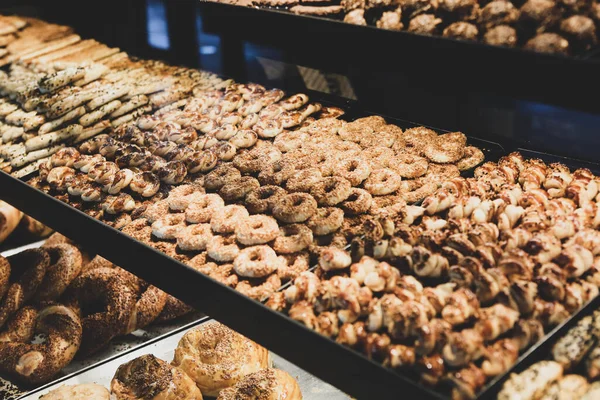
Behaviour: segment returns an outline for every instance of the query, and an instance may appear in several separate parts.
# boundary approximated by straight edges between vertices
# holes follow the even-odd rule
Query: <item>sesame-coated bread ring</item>
[[[130,279],[117,269],[101,268],[91,270],[81,275],[72,282],[64,296],[67,305],[77,311],[82,318],[83,338],[79,355],[83,357],[98,351],[114,337],[124,333],[132,324],[132,320],[135,316],[135,307],[137,300],[136,290],[131,285]],[[103,306],[100,311],[95,309],[99,304]]]
[[[391,169],[395,171],[403,178],[415,179],[426,174],[429,164],[425,158],[409,153],[402,153],[398,154],[389,161],[388,166]]]
[[[360,155],[365,158],[370,164],[372,170],[382,168],[388,167],[389,162],[394,156],[394,152],[392,149],[382,146],[375,146],[365,149]]]
[[[172,189],[169,194],[166,200],[168,204],[170,210],[177,211],[185,211],[191,202],[196,201],[204,195],[204,189],[197,185],[189,184],[181,185]]]
[[[460,171],[465,171],[475,167],[484,161],[485,157],[483,153],[479,148],[472,146],[467,146],[465,149],[463,158],[458,161],[457,166]]]
[[[371,194],[367,191],[363,189],[357,188],[352,188],[351,192],[347,199],[341,204],[341,208],[343,209],[345,213],[352,215],[362,214],[368,212],[372,205],[372,198]]]
[[[344,221],[344,213],[341,209],[333,207],[329,207],[325,208],[319,208],[316,212],[307,222],[307,226],[312,230],[314,235],[321,236],[333,233],[340,229]]]
[[[299,276],[303,272],[308,270],[310,266],[309,262],[311,258],[307,250],[302,252],[289,254],[284,254],[279,256],[281,262],[277,271],[277,275],[279,276],[281,280],[292,280]]]
[[[279,260],[278,260],[275,252],[271,247],[264,245],[259,245],[257,246],[253,246],[242,249],[233,262],[235,272],[241,276],[251,278],[259,278],[268,276],[277,270]]]
[[[66,400],[64,399],[73,400],[110,400],[110,392],[103,386],[93,383],[82,383],[84,384],[70,385],[62,385],[46,394],[41,396],[39,400]]]
[[[244,199],[248,193],[260,187],[260,183],[256,178],[248,176],[243,176],[243,177],[227,183],[222,187],[219,191],[220,196],[226,201],[231,202],[239,201]]]
[[[204,396],[217,396],[222,389],[232,386],[248,374],[267,368],[270,364],[269,354],[267,350],[246,338],[215,321],[204,324],[198,328],[188,331],[181,339],[176,349],[172,365],[180,367],[194,380]]]
[[[268,243],[277,237],[279,233],[279,227],[276,220],[272,217],[264,215],[252,215],[241,220],[235,231],[236,237],[238,242],[244,245],[255,245]]]
[[[44,278],[48,267],[50,263],[50,257],[44,249],[29,249],[8,258],[10,265],[10,275],[8,288],[0,306],[0,327],[2,327],[11,316],[33,297]]]
[[[35,319],[27,318],[30,325],[21,327],[26,334],[19,337],[19,341],[0,342],[0,371],[13,376],[20,381],[31,384],[39,384],[48,382],[63,368],[70,363],[80,346],[82,339],[82,327],[80,319],[74,311],[62,305],[52,305],[39,311]],[[31,344],[37,333],[45,336],[45,341],[41,343]],[[31,313],[31,308],[24,308],[21,313]]]
[[[272,185],[266,185],[268,186],[263,186],[248,193],[245,200],[246,209],[251,213],[260,214],[270,212],[275,204],[285,195],[287,194],[286,190],[278,186]]]
[[[156,323],[167,322],[176,319],[192,312],[194,309],[186,304],[182,301],[170,295],[167,295],[167,299],[164,307],[161,312],[158,316],[154,321]]]
[[[447,133],[439,136],[434,140],[426,145],[423,149],[423,153],[430,161],[438,163],[452,163],[458,161],[463,157],[466,144],[466,136],[459,132],[453,132],[451,133]]]
[[[364,188],[373,195],[386,195],[394,192],[401,186],[401,179],[400,175],[391,169],[387,168],[383,168],[378,170],[373,171],[369,177],[364,183]]]
[[[147,206],[140,215],[147,220],[147,222],[151,224],[168,214],[169,214],[169,207],[168,203],[166,199],[160,200]]]
[[[350,183],[347,179],[335,176],[337,177],[329,177],[325,178],[313,186],[311,190],[311,193],[314,197],[320,206],[333,206],[338,204],[347,199],[351,192],[352,185]]]
[[[221,189],[224,185],[241,177],[240,170],[226,164],[224,164],[217,167],[206,175],[204,181],[204,187],[208,190],[215,191]]]
[[[74,246],[65,243],[44,247],[50,258],[50,264],[47,268],[45,276],[42,282],[38,288],[32,300],[38,302],[57,300],[67,288],[70,283],[79,275],[82,269],[82,257],[80,251]]]
[[[236,239],[235,235],[231,235],[227,236],[215,235],[207,245],[207,255],[214,260],[220,262],[230,262],[234,260],[238,255],[240,250],[238,245]]]
[[[179,232],[177,239],[177,244],[180,249],[186,251],[201,251],[205,250],[209,242],[212,240],[213,236],[210,224],[193,224],[187,226]]]
[[[314,167],[295,172],[286,182],[286,188],[291,192],[309,192],[313,186],[319,182],[323,179],[323,174],[319,168]]]
[[[307,248],[313,242],[313,233],[306,225],[300,224],[283,225],[279,230],[279,236],[273,241],[273,249],[279,254],[287,254],[299,252]]]
[[[246,376],[232,387],[224,390],[218,396],[217,400],[252,400],[256,399],[267,400],[302,400],[302,394],[298,382],[289,374],[285,371],[273,368],[267,368]]]
[[[153,235],[161,239],[176,239],[181,231],[185,228],[185,214],[168,214],[152,223],[152,231]]]
[[[157,358],[151,354],[146,354],[119,366],[111,382],[111,388],[112,398],[116,400],[132,400],[136,399],[161,400],[202,400],[203,397],[199,389],[191,378],[179,368]]]
[[[438,136],[436,132],[428,128],[424,127],[416,127],[405,130],[402,136],[407,150],[411,150],[411,153],[421,155],[422,152],[425,146],[433,142]]]
[[[241,280],[235,287],[235,289],[246,296],[259,301],[264,301],[276,292],[281,286],[281,280],[277,274],[272,274],[264,278],[256,278]]]
[[[361,184],[365,179],[367,179],[371,172],[371,168],[369,164],[365,159],[358,157],[352,157],[354,158],[349,158],[342,161],[334,173],[334,175],[340,176],[346,179],[350,182],[352,186],[357,186]]]
[[[126,330],[125,333],[130,333],[138,329],[141,329],[151,324],[161,313],[167,301],[167,294],[163,291],[152,285],[150,285],[142,281],[134,313]]]
[[[224,200],[217,194],[204,194],[190,204],[189,205],[185,212],[185,218],[188,223],[206,223],[210,222],[214,214],[219,210],[224,207]]]
[[[249,215],[249,214],[245,207],[238,205],[228,205],[216,210],[211,220],[211,227],[214,232],[223,234],[224,233],[232,233],[236,231],[237,226],[241,220]]]
[[[284,196],[274,206],[272,210],[273,215],[279,220],[286,223],[294,223],[303,222],[310,218],[317,211],[317,202],[310,194],[304,193],[292,193]]]
[[[149,243],[152,239],[152,229],[149,225],[149,221],[144,218],[139,218],[134,220],[129,224],[123,227],[121,231],[131,237],[144,243]]]

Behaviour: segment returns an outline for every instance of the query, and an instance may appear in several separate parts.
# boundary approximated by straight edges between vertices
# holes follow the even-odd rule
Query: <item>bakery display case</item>
[[[296,391],[287,374],[298,380],[304,398],[375,398],[496,399],[511,375],[545,358],[554,342],[598,307],[599,166],[590,146],[566,148],[564,137],[574,128],[556,129],[556,141],[530,135],[500,134],[503,121],[481,111],[499,96],[511,96],[513,105],[530,99],[578,110],[594,122],[595,104],[576,93],[595,90],[593,51],[566,57],[355,25],[278,10],[205,2],[163,1],[168,26],[166,51],[150,46],[141,10],[155,2],[131,2],[122,13],[132,18],[130,26],[121,25],[121,16],[88,25],[63,1],[51,8],[38,4],[8,6],[0,22],[1,39],[0,104],[0,198],[67,237],[113,266],[87,266],[60,284],[46,284],[59,262],[35,263],[39,283],[5,311],[7,336],[28,312],[71,318],[70,326],[82,325],[73,356],[98,347],[107,324],[94,322],[97,314],[110,314],[112,301],[127,310],[116,325],[123,335],[150,326],[142,344],[124,352],[105,352],[90,369],[78,363],[61,370],[66,377],[24,369],[24,358],[2,370],[9,379],[28,383],[30,399],[63,385],[97,382],[118,394],[131,389],[132,370],[153,368],[188,388],[195,397],[194,373],[167,366],[177,342],[189,328],[210,330],[197,313],[152,331],[151,322],[178,312],[165,311],[168,297],[189,312],[192,306],[273,352],[275,369],[254,377]],[[248,83],[251,73],[243,40],[274,48],[285,62],[316,68],[326,74],[344,72],[356,89],[356,100],[310,89],[278,88],[266,82]],[[212,73],[199,69],[197,25],[221,36],[223,70]],[[26,283],[18,273],[8,271],[7,290]],[[42,287],[51,292],[52,307],[40,301]],[[9,336],[25,350],[31,337]],[[106,1],[99,12],[111,16],[116,5]],[[390,78],[390,86],[383,91],[372,82]],[[98,286],[115,297],[93,297]],[[48,342],[60,336],[49,322]],[[483,123],[488,129],[457,130]],[[136,32],[122,41],[116,32]],[[243,386],[243,379],[218,397]],[[504,72],[519,67],[518,75]]]

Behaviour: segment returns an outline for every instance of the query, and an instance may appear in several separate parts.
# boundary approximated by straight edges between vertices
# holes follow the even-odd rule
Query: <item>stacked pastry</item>
[[[216,322],[209,322],[189,331],[183,336],[175,350],[174,360],[170,364],[150,354],[141,356],[122,365],[118,368],[112,380],[110,393],[101,385],[87,384],[68,386],[61,386],[40,398],[46,400],[69,398],[73,400],[91,399],[92,393],[99,399],[109,399],[126,400],[134,398],[154,399],[173,398],[195,400],[202,400],[204,396],[215,397],[219,400],[285,399],[300,400],[302,396],[298,383],[285,371],[272,368],[268,351],[241,335]]]
[[[41,248],[28,250],[7,258],[0,257],[0,353],[2,357],[0,372],[7,374],[24,383],[37,384],[48,382],[76,356],[85,357],[101,349],[115,337],[125,335],[154,323],[168,321],[191,312],[191,308],[175,298],[150,285],[100,257],[91,255],[60,234],[55,234]],[[46,335],[47,341],[39,343],[32,340],[39,334]]]
[[[506,0],[498,0],[481,2],[473,0],[449,1],[415,0],[356,0],[328,1],[300,0],[241,0],[232,2],[241,6],[284,7],[295,14],[322,16],[339,19],[351,24],[375,26],[382,29],[399,30],[428,35],[441,35],[445,37],[463,40],[479,40],[491,45],[513,47],[519,46],[532,51],[570,55],[580,55],[596,46],[598,41],[597,25],[600,20],[600,5],[595,1],[579,0],[575,1],[535,0],[513,2]],[[221,2],[232,3],[231,0],[221,0]]]
[[[553,347],[551,354],[551,360],[542,361],[537,363],[518,374],[512,374],[506,382],[498,396],[498,400],[507,400],[517,398],[524,398],[590,400],[600,398],[600,382],[596,381],[600,375],[600,312],[596,311],[594,314],[583,318],[561,338],[557,342]]]
[[[117,49],[111,49],[93,40],[81,40],[76,34],[59,39],[59,43],[52,45],[33,37],[39,29],[46,30],[51,34],[60,28],[35,21],[33,27],[18,33],[12,44],[17,50],[8,57],[11,64],[9,73],[0,72],[0,130],[1,136],[0,155],[4,160],[0,166],[20,177],[32,172],[51,155],[68,144],[80,143],[100,133],[133,120],[147,112],[165,107],[189,95],[196,86],[198,91],[203,87],[221,81],[200,72],[168,66],[157,62],[132,61]]]
[[[475,178],[452,178],[419,206],[391,207],[368,221],[362,227],[363,237],[355,237],[350,253],[331,246],[321,250],[318,271],[301,273],[290,288],[271,297],[268,305],[322,333],[359,350],[391,367],[418,370],[424,382],[435,385],[443,381],[451,381],[456,398],[473,398],[488,379],[501,373],[512,365],[519,354],[556,325],[597,295],[600,282],[599,232],[600,216],[598,189],[599,179],[588,170],[582,169],[572,172],[562,164],[547,165],[539,160],[525,160],[515,152],[496,163],[487,163],[475,170]]]

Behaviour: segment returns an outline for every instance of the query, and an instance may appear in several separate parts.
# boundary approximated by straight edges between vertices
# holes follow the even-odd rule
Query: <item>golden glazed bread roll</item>
[[[110,393],[106,388],[100,385],[91,383],[85,383],[87,384],[71,385],[63,385],[40,397],[40,400],[110,400]]]
[[[127,362],[119,367],[111,383],[111,394],[117,400],[203,400],[202,394],[193,381],[180,369],[168,364],[152,355],[148,354]]]
[[[291,375],[284,371],[273,368],[268,368],[248,375],[232,387],[222,390],[219,395],[217,400],[253,400],[257,399],[264,400],[302,400],[302,395],[298,383]]]
[[[4,241],[15,229],[18,225],[22,217],[22,213],[18,210],[7,203],[0,200],[0,243]]]
[[[176,349],[173,364],[183,369],[195,382],[205,396],[218,396],[221,390],[234,385],[247,375],[268,367],[270,363],[269,353],[266,349],[215,321],[203,325],[186,333],[180,341]]]

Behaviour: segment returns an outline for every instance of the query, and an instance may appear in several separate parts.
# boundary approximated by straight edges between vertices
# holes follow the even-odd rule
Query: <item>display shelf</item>
[[[408,378],[388,369],[358,353],[346,348],[279,313],[202,274],[172,258],[116,230],[109,226],[1,171],[0,176],[0,197],[28,214],[69,237],[76,237],[79,243],[152,284],[182,300],[250,338],[325,381],[358,398],[396,399],[401,394],[427,399],[444,399],[441,395],[420,385]]]
[[[490,93],[588,111],[598,112],[599,104],[588,100],[600,89],[600,82],[596,77],[600,64],[595,51],[580,57],[569,57],[531,52],[521,49],[492,46],[478,42],[463,41],[437,36],[425,36],[402,31],[391,31],[369,26],[358,26],[327,18],[296,15],[284,10],[246,7],[200,0],[199,5],[205,31],[223,36],[230,42],[233,35],[239,40],[272,47],[282,50],[286,62],[358,77],[366,81],[379,72],[407,77],[408,83],[441,93]],[[242,64],[238,63],[223,66],[228,74],[243,78]],[[224,61],[237,58],[224,54]],[[232,46],[234,50],[240,46]]]
[[[254,340],[323,380],[358,398],[398,398],[401,394],[422,399],[448,399],[443,395],[419,384],[415,375],[410,376],[388,369],[358,353],[314,332],[283,314],[275,312],[262,304],[250,299],[172,258],[114,229],[109,226],[5,173],[0,173],[0,198],[16,206],[28,214],[69,237],[76,237],[80,243],[152,284],[179,298]],[[578,318],[579,314],[575,314],[523,355],[513,368],[520,368],[523,364],[535,362],[556,334],[571,326]],[[371,114],[361,110],[357,102],[339,100],[334,96],[326,96],[309,93],[312,99],[327,105],[342,107],[347,113],[342,117],[349,120]],[[501,144],[469,136],[469,142],[484,149],[487,160],[495,160],[509,152],[517,149],[516,144],[507,142]],[[508,373],[487,384],[479,398],[493,399]],[[523,150],[528,155],[551,161],[558,160],[554,156]],[[566,159],[560,159],[572,167],[586,166],[596,170],[597,166]],[[388,121],[405,128],[416,125],[410,122],[388,118]],[[600,306],[600,299],[596,299],[581,312]]]
[[[5,173],[0,171],[0,198],[13,203],[32,216],[68,236],[77,237],[80,243],[152,284],[179,298],[257,342],[328,383],[357,398],[396,399],[400,396],[423,399],[450,399],[440,393],[421,385],[411,377],[384,367],[380,364],[313,331],[283,314],[276,312],[166,255],[146,245],[131,238],[107,225]],[[511,369],[488,384],[480,394],[479,399],[493,399],[512,370],[539,361],[555,338],[578,321],[581,315],[590,312],[600,306],[599,296],[550,332],[539,342],[522,355]]]

